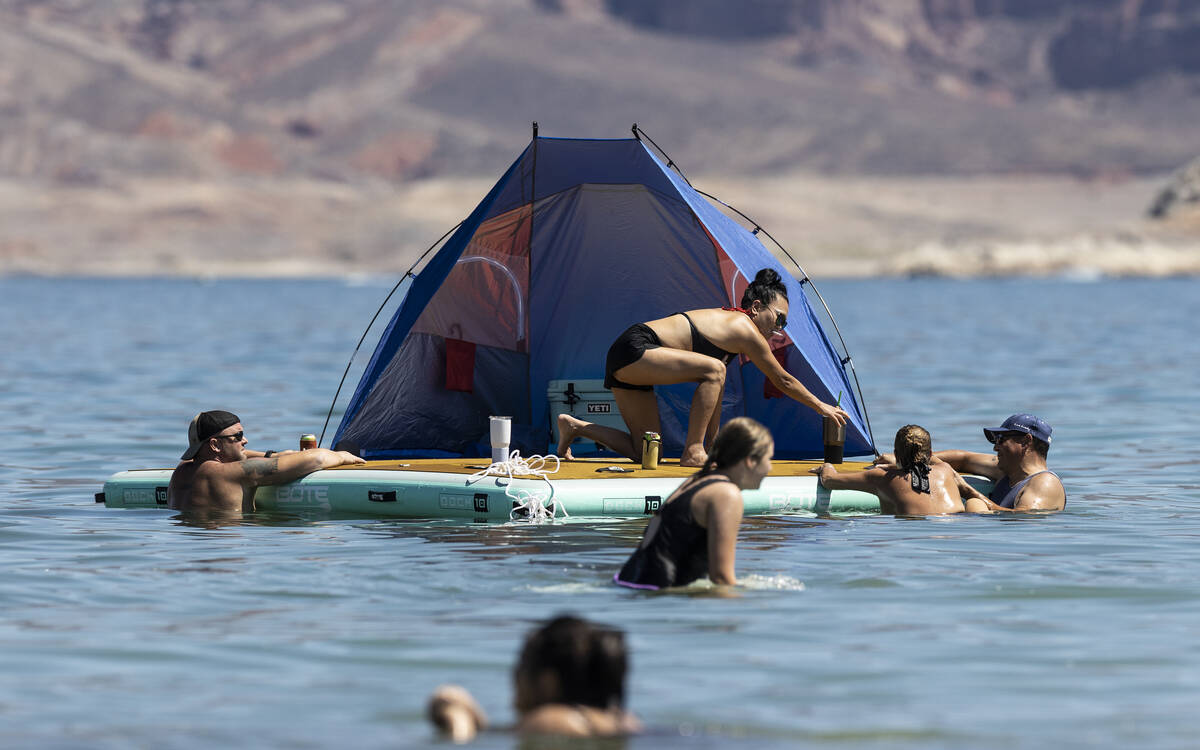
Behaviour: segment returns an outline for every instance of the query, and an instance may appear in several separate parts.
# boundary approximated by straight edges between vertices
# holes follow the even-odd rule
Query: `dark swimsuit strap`
[[[670,498],[668,502],[673,502],[685,494],[689,495],[704,487],[709,486],[715,482],[721,481],[732,482],[732,480],[725,475],[712,476],[703,469],[697,474],[693,476],[697,479],[694,483],[674,497]],[[715,468],[710,471],[716,471]],[[664,506],[668,503],[663,503]],[[706,479],[712,481],[705,481]]]

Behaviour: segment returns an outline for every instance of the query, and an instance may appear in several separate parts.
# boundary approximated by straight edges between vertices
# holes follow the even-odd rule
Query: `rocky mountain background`
[[[528,142],[532,120],[549,136],[625,137],[635,121],[702,187],[756,218],[815,274],[932,273],[1082,273],[1156,275],[1200,272],[1200,93],[1200,0],[223,0],[0,0],[0,273],[251,275],[396,274],[469,211]]]

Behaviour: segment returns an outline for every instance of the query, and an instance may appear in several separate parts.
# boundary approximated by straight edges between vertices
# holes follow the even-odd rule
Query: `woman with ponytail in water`
[[[577,438],[589,438],[637,462],[641,460],[643,433],[661,431],[654,386],[691,382],[698,383],[692,402],[680,466],[701,467],[719,424],[727,364],[738,355],[746,355],[782,393],[843,425],[849,415],[839,407],[822,402],[781,366],[772,354],[768,341],[785,328],[789,307],[786,289],[777,271],[762,268],[744,292],[740,308],[712,308],[687,311],[631,326],[614,343],[607,354],[605,388],[610,388],[628,431],[586,422],[566,413],[558,415],[559,442],[556,455],[571,460],[570,444]]]
[[[907,425],[900,428],[896,434],[894,445],[894,462],[873,466],[865,471],[841,473],[831,464],[827,463],[812,472],[818,474],[821,484],[828,489],[853,489],[872,493],[879,497],[882,513],[911,516],[949,514],[964,512],[964,505],[958,488],[959,476],[947,463],[933,459],[930,434],[919,425]]]
[[[760,423],[745,416],[729,421],[718,433],[700,471],[684,482],[663,504],[647,526],[641,543],[614,578],[615,583],[633,588],[658,589],[685,585],[706,575],[715,584],[736,585],[735,563],[737,535],[743,514],[742,490],[757,489],[770,470],[774,444],[770,432]]]

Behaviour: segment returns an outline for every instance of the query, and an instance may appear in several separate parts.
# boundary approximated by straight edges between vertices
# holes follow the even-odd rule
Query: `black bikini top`
[[[719,347],[714,344],[700,333],[686,312],[681,312],[676,314],[684,316],[687,320],[691,329],[692,347],[692,351],[721,360],[724,364],[728,364],[736,355],[736,353],[729,352]]]

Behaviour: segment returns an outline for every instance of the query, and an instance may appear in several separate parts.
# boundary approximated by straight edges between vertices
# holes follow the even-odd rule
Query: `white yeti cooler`
[[[557,414],[566,413],[586,421],[615,428],[623,431],[627,430],[611,392],[603,387],[603,381],[598,379],[563,379],[550,381],[546,389],[553,435],[550,451],[554,449],[559,438],[557,423]],[[597,454],[616,455],[610,451],[601,449],[591,440],[582,438],[573,442],[572,451],[577,457]]]

